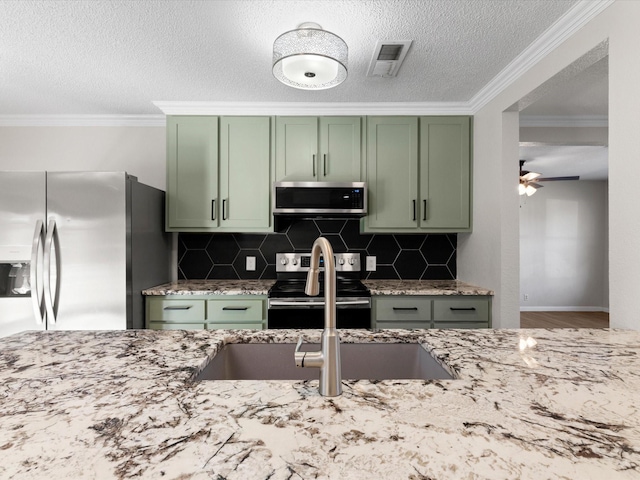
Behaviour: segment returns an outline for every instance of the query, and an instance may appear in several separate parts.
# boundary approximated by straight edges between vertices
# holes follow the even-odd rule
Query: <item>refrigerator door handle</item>
[[[43,298],[43,291],[38,281],[38,262],[39,252],[42,246],[44,233],[44,226],[42,220],[37,220],[33,237],[32,246],[30,270],[31,299],[37,325],[42,325],[44,321]]]
[[[48,321],[53,324],[56,324],[57,302],[59,291],[58,279],[60,278],[59,260],[59,256],[56,250],[56,288],[55,303],[51,287],[51,256],[53,249],[56,245],[56,223],[54,219],[50,219],[47,230],[44,249],[43,272],[44,298]]]

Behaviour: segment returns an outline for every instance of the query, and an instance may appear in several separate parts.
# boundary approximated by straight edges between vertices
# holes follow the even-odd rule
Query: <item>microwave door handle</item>
[[[42,247],[44,231],[44,225],[42,220],[37,220],[33,237],[30,270],[30,283],[32,304],[37,325],[42,325],[44,322],[43,295],[43,291],[42,287],[39,283],[38,275],[39,271],[38,264],[39,253]]]

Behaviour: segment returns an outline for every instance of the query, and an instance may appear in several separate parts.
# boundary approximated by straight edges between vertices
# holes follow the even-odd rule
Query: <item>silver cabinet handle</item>
[[[477,309],[474,307],[450,307],[450,310],[453,311],[474,311]]]
[[[48,225],[44,248],[43,267],[43,284],[45,305],[46,309],[48,322],[55,324],[58,304],[59,292],[58,284],[61,274],[59,262],[59,256],[57,253],[57,228],[55,220],[51,219]],[[56,248],[56,293],[54,298],[51,288],[51,256],[54,248]]]
[[[427,219],[427,200],[425,199],[423,199],[423,221],[426,221]]]
[[[316,156],[314,153],[312,156],[312,173],[314,178],[316,175],[316,169],[315,164],[316,160]]]
[[[44,225],[42,220],[37,220],[33,237],[32,246],[30,270],[31,299],[37,325],[42,325],[44,321],[44,317],[45,313],[43,309],[43,291],[41,287],[38,283],[38,260],[39,252],[42,246],[44,233]]]
[[[191,306],[166,306],[168,307],[164,307],[163,310],[187,310],[193,307]]]
[[[249,309],[249,307],[244,307],[238,306],[240,307],[223,307],[222,310],[225,311],[245,311]]]
[[[226,220],[227,219],[226,212],[226,206],[228,199],[223,199],[222,208],[222,220]]]
[[[416,307],[393,307],[391,308],[395,311],[418,311],[418,308]]]
[[[211,203],[211,220],[214,221],[216,220],[215,204],[216,200],[214,198]]]
[[[327,174],[326,165],[327,167],[326,159],[327,161],[327,154],[324,154],[323,157],[323,171],[325,178]]]
[[[416,219],[416,201],[415,199],[411,202],[413,202],[413,221],[417,220]]]

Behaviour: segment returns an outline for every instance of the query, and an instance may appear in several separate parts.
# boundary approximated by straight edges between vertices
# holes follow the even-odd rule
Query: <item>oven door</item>
[[[303,299],[297,298],[268,298],[268,309],[267,328],[278,329],[306,329],[310,328],[323,329],[325,321],[324,314],[324,298]],[[371,299],[364,298],[339,298],[336,303],[336,320],[337,328],[366,329],[371,329]]]

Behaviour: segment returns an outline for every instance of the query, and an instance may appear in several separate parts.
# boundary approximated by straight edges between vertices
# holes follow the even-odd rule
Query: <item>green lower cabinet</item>
[[[147,328],[154,330],[201,330],[206,328],[206,324],[201,322],[202,323],[184,323],[162,322],[150,321]]]
[[[242,328],[263,329],[266,322],[266,297],[246,296],[234,296],[226,298],[207,300],[207,329],[229,329]]]
[[[373,298],[373,302],[372,314],[374,321],[375,328],[405,328],[409,329],[420,328],[430,328],[431,322],[432,303],[431,299],[419,296],[378,296]]]
[[[372,312],[374,328],[380,329],[401,328],[405,329],[428,328],[458,328],[467,329],[491,327],[491,296],[425,296],[415,295],[396,296],[390,295],[388,296],[374,296],[372,300]]]
[[[159,297],[150,296],[146,297],[146,325],[148,329],[163,330],[190,330],[213,329],[264,329],[266,324],[266,296],[258,295],[195,295],[187,299],[179,294]]]

